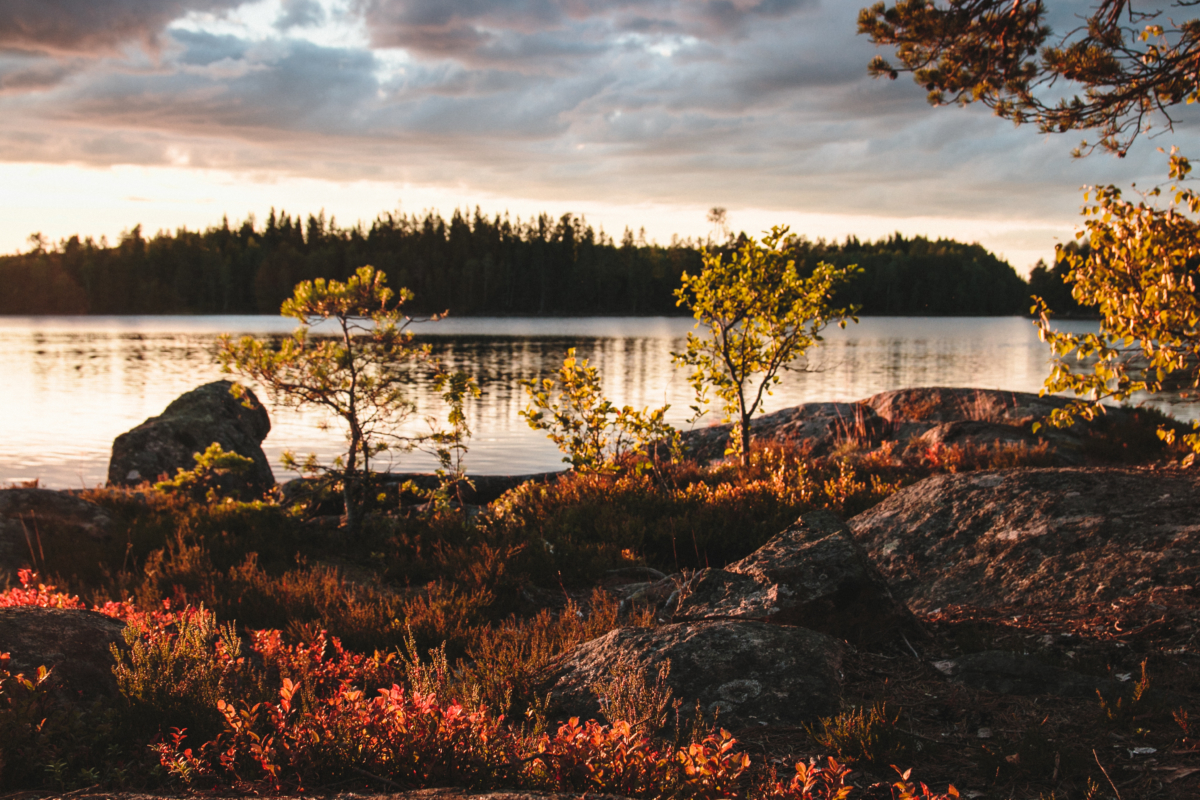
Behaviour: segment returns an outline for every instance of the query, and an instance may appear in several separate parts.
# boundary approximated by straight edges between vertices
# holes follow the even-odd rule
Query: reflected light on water
[[[76,318],[0,318],[0,371],[7,385],[0,397],[0,483],[39,478],[43,485],[58,488],[103,484],[112,441],[117,435],[160,413],[174,398],[197,385],[223,377],[216,362],[219,334],[283,335],[293,330],[294,321],[270,317],[84,317]],[[474,432],[466,462],[470,472],[484,474],[507,474],[562,469],[561,454],[542,434],[531,430],[517,412],[527,403],[518,381],[552,374],[570,346],[600,369],[605,395],[619,405],[649,406],[672,405],[667,419],[683,427],[694,399],[684,373],[672,368],[670,352],[681,349],[693,321],[679,318],[594,318],[572,319],[470,318],[413,326],[447,366],[474,373],[483,390],[483,398],[468,405],[468,421]],[[845,330],[831,329],[810,364],[814,371],[788,373],[767,406],[770,411],[803,402],[859,400],[885,390],[914,386],[955,386],[1038,391],[1048,371],[1048,351],[1029,321],[1018,318],[866,318]],[[341,429],[315,412],[271,408],[273,430],[263,445],[279,480],[287,479],[278,460],[286,449],[331,460],[343,445]],[[412,396],[419,410],[405,432],[427,431],[424,417],[446,413],[427,375],[414,374]],[[432,470],[434,458],[420,452],[397,455],[391,468],[409,471]],[[1095,323],[1066,323],[1093,331]]]

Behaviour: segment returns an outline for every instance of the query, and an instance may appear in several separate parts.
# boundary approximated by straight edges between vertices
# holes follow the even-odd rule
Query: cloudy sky
[[[865,68],[875,49],[854,31],[861,0],[116,0],[2,0],[0,21],[0,253],[21,250],[34,230],[56,239],[74,232],[112,238],[138,222],[148,230],[204,226],[276,207],[303,213],[325,209],[343,223],[372,219],[381,210],[470,207],[519,214],[575,211],[618,237],[626,225],[655,237],[707,236],[706,208],[725,205],[733,228],[754,231],[782,222],[812,237],[879,236],[894,230],[980,241],[1024,271],[1075,230],[1083,184],[1159,181],[1166,163],[1155,147],[1196,143],[1189,130],[1139,144],[1124,161],[1102,154],[1071,160],[1078,135],[1048,136],[995,119],[985,109],[931,108],[911,80],[872,81]]]

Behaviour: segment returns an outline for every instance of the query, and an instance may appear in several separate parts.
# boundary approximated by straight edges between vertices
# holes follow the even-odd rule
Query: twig
[[[1113,790],[1116,795],[1117,800],[1122,800],[1121,796],[1119,791],[1106,770],[1101,763],[1095,749],[1093,749],[1093,754],[1096,762],[1102,773],[1108,781]]]
[[[386,778],[355,767],[351,767],[351,771],[363,776],[384,784],[395,789],[403,791],[406,788]]]
[[[554,759],[562,759],[567,757],[561,754],[550,752],[542,752],[528,757],[509,762],[503,765],[505,767],[511,767],[522,766],[537,760]]]
[[[907,638],[903,632],[900,633],[901,637],[904,642],[912,654],[920,661],[920,656],[912,645]]]
[[[27,545],[31,558],[31,562],[35,569],[37,568],[37,558],[33,548],[32,539],[31,537],[23,515],[19,515],[18,517],[21,523]]]
[[[929,737],[908,729],[898,728],[899,730],[907,735],[933,743],[938,744],[944,744],[945,741]]]

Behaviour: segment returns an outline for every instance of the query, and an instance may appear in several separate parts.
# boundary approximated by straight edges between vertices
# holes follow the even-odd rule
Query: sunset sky
[[[379,211],[480,206],[487,213],[579,212],[617,238],[627,225],[659,240],[711,234],[706,209],[725,205],[733,228],[752,232],[782,222],[811,237],[881,236],[895,230],[981,242],[1024,271],[1075,230],[1085,183],[1152,184],[1164,178],[1166,159],[1155,147],[1176,144],[1196,154],[1195,114],[1172,134],[1139,143],[1124,161],[1103,154],[1072,160],[1078,134],[1048,136],[998,120],[983,108],[931,108],[911,80],[876,81],[865,72],[875,48],[854,32],[859,3],[821,0],[206,0],[3,0],[0,8],[0,253],[25,249],[28,234],[109,236],[140,222],[146,231],[209,225],[275,207],[305,214],[323,209],[343,224],[372,219]]]

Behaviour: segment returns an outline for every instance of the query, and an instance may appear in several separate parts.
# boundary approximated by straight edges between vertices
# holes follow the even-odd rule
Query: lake
[[[35,478],[51,488],[88,487],[104,483],[112,439],[159,412],[178,395],[200,384],[223,377],[215,359],[219,334],[280,335],[292,331],[295,321],[275,317],[229,316],[221,317],[0,317],[0,372],[6,384],[0,396],[0,485]],[[469,471],[481,474],[507,474],[562,469],[561,454],[541,433],[531,430],[518,413],[527,401],[519,380],[552,374],[570,346],[600,369],[606,395],[618,405],[655,406],[670,403],[669,421],[684,427],[693,398],[684,373],[672,367],[670,352],[681,349],[693,320],[683,318],[463,318],[412,327],[448,365],[476,374],[484,395],[466,409],[474,433],[466,463]],[[961,386],[1037,392],[1047,374],[1048,348],[1039,341],[1032,322],[1021,318],[874,318],[841,330],[831,329],[809,364],[813,371],[788,373],[767,406],[773,410],[803,402],[859,400],[885,390],[915,386]],[[280,481],[289,477],[278,464],[284,449],[332,458],[343,444],[342,431],[316,413],[273,408],[262,392],[258,393],[271,410],[273,429],[263,446]],[[412,394],[421,415],[444,416],[444,409],[426,376],[415,377]],[[406,471],[432,470],[434,458],[421,452],[398,456],[391,468]],[[1066,329],[1095,330],[1095,322],[1064,322]],[[1194,419],[1193,406],[1174,410],[1178,417]],[[410,433],[425,429],[423,418],[409,424]]]

